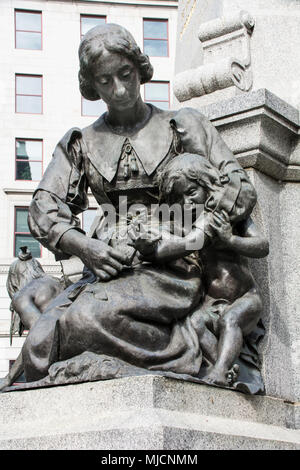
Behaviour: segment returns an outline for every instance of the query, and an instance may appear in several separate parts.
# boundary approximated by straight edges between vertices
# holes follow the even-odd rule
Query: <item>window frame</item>
[[[96,114],[92,115],[88,114],[83,114],[83,100],[90,101],[88,100],[81,95],[81,116],[84,117],[89,117],[93,118],[97,117],[98,118],[103,114],[108,111],[107,110],[107,109],[101,114]]]
[[[43,139],[37,138],[26,138],[16,137],[15,140],[15,181],[26,181],[39,182],[40,180],[17,179],[17,161],[24,162],[24,160],[20,159],[18,159],[17,152],[17,141],[23,140],[24,141],[34,141],[41,142],[42,146],[42,151],[41,160],[34,160],[30,159],[25,161],[29,162],[37,162],[41,163],[41,177],[43,176],[44,170],[44,164],[43,166],[44,158],[44,145]]]
[[[170,109],[170,81],[166,80],[152,80],[146,83],[145,82],[144,91],[144,99],[145,103],[153,104],[154,103],[159,103],[163,102],[168,103],[169,107],[167,108]],[[146,94],[146,85],[151,83],[160,84],[168,84],[168,100],[151,100],[147,101]]]
[[[80,14],[80,41],[83,38],[84,34],[82,32],[82,18],[100,18],[105,19],[105,23],[107,23],[107,15],[102,15],[86,14],[82,14],[84,13]]]
[[[40,10],[30,10],[15,8],[14,11],[14,23],[15,29],[14,27],[15,34],[15,49],[24,50],[35,50],[40,51],[38,50],[43,50],[43,24],[42,11]],[[16,13],[23,13],[38,14],[40,15],[41,23],[41,31],[19,30],[17,30],[16,19]],[[41,48],[39,49],[32,49],[17,47],[17,32],[25,32],[36,33],[41,35]]]
[[[14,205],[14,227],[13,246],[13,256],[16,257],[19,255],[16,252],[16,235],[30,235],[34,238],[29,230],[29,232],[18,232],[16,231],[17,215],[17,210],[20,209],[27,210],[28,213],[29,207],[29,206]],[[35,258],[41,259],[42,257],[42,245],[37,241],[38,245],[39,243],[40,251],[40,256]]]
[[[43,75],[41,74],[29,74],[15,73],[15,113],[20,114],[41,115],[43,115]],[[37,77],[41,78],[41,95],[27,94],[17,94],[17,77],[33,77],[37,78]],[[37,96],[41,98],[41,112],[39,113],[27,112],[17,111],[17,96]]]
[[[144,18],[143,16],[143,51],[145,54],[145,40],[150,40],[155,41],[157,40],[162,41],[166,41],[167,43],[167,55],[165,56],[149,55],[149,57],[165,58],[169,58],[170,56],[169,43],[169,21],[167,17],[167,19],[157,18]],[[145,37],[145,23],[146,21],[159,22],[166,22],[167,24],[167,38],[155,38]]]

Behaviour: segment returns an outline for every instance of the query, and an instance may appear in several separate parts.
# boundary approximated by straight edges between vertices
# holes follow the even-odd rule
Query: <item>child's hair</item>
[[[6,287],[10,297],[12,299],[14,295],[28,283],[32,280],[45,276],[45,272],[39,262],[34,258],[33,259],[30,250],[26,247],[21,247],[18,255],[18,259],[13,262],[10,267],[9,270]]]
[[[217,168],[214,167],[204,156],[190,153],[183,153],[170,160],[160,172],[157,179],[160,195],[160,202],[165,202],[172,203],[173,188],[176,181],[183,175],[190,180],[196,182],[207,190],[208,196],[218,188],[222,188],[221,175]]]

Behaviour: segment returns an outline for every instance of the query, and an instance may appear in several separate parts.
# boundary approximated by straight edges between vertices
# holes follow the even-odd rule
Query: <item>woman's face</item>
[[[125,111],[132,108],[140,97],[140,75],[137,68],[126,56],[116,53],[109,52],[104,49],[104,52],[94,65],[94,85],[96,90],[107,105],[109,109],[116,111]]]

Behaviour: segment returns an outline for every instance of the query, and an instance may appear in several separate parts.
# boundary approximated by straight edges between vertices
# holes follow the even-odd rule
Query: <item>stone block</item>
[[[0,397],[0,449],[107,449],[122,450],[126,449],[167,450],[231,449],[300,449],[300,431],[295,429],[295,406],[274,398],[261,396],[249,396],[236,392],[151,375],[144,376],[18,392],[3,393]]]

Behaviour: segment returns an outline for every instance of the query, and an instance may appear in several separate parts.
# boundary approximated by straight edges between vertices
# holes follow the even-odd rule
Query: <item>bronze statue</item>
[[[148,57],[141,52],[131,34],[120,25],[106,24],[91,29],[82,39],[79,50],[80,67],[79,78],[81,94],[89,100],[103,99],[109,110],[86,129],[72,128],[59,142],[44,176],[33,197],[29,212],[29,226],[34,237],[55,254],[58,261],[76,255],[86,265],[81,279],[56,296],[31,328],[22,350],[22,358],[27,382],[37,386],[48,385],[53,368],[60,371],[72,367],[72,381],[108,378],[99,374],[81,376],[81,365],[87,368],[88,353],[119,362],[124,374],[137,375],[142,370],[198,382],[230,387],[252,393],[263,392],[263,385],[258,366],[256,344],[263,331],[258,324],[261,302],[255,283],[241,255],[253,257],[266,256],[268,245],[249,217],[257,199],[255,191],[247,176],[210,122],[196,110],[187,108],[179,111],[164,111],[142,101],[139,85],[151,80],[153,71]],[[203,212],[193,225],[190,233],[175,234],[173,221],[155,220],[157,230],[153,230],[152,207],[164,198],[169,203],[178,202],[181,207],[191,181],[196,195],[194,204],[204,204]],[[91,239],[81,230],[77,215],[88,208],[87,191],[89,187],[104,212],[110,207],[116,211],[116,224],[98,225]],[[190,248],[187,240],[201,232],[203,247],[197,250]],[[135,206],[135,214],[124,213],[124,199],[127,207]],[[139,206],[145,208],[145,221],[141,223]],[[174,168],[177,175],[175,179],[170,176]],[[198,173],[196,178],[190,177],[192,171]],[[120,376],[120,371],[108,377]]]

